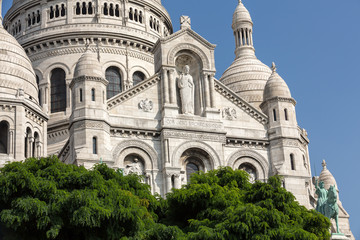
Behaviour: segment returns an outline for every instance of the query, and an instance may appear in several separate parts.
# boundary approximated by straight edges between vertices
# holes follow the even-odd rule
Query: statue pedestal
[[[351,240],[343,234],[341,233],[332,233],[331,236],[331,240]]]

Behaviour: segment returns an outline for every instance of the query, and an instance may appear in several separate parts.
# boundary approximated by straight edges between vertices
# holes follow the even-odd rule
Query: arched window
[[[108,4],[106,3],[104,3],[104,15],[108,15]]]
[[[133,74],[133,84],[134,86],[138,84],[144,80],[145,80],[145,76],[143,72],[137,71]]]
[[[290,160],[291,166],[291,170],[296,170],[296,168],[294,154],[290,154]]]
[[[129,13],[129,19],[131,20],[135,19],[133,17],[133,10],[134,9],[130,8]]]
[[[87,11],[86,2],[83,2],[82,5],[82,15],[86,15]]]
[[[80,4],[78,1],[76,4],[76,15],[80,15],[81,11],[80,8]]]
[[[115,16],[118,17],[120,16],[120,11],[119,6],[120,5],[116,4],[115,12]]]
[[[199,167],[195,163],[189,162],[186,166],[186,171],[187,183],[191,182],[190,181],[190,178],[193,173],[196,173],[200,171]]]
[[[277,110],[273,109],[273,117],[274,121],[277,121],[277,118],[276,111]]]
[[[36,80],[38,87],[38,93],[39,105],[42,106],[41,91],[39,84],[40,80],[37,74],[36,76]]]
[[[8,154],[8,150],[9,132],[9,126],[8,122],[4,121],[1,121],[0,124],[0,154]]]
[[[286,109],[284,109],[285,120],[288,121],[288,110]]]
[[[37,11],[37,23],[40,23],[41,19],[40,11],[38,9]],[[21,29],[21,24],[20,26],[20,31]]]
[[[66,75],[64,70],[60,68],[57,68],[53,70],[52,69],[50,83],[51,81],[51,113],[61,112],[66,110],[66,79],[65,81]]]
[[[110,4],[110,9],[109,13],[110,11],[110,16],[114,16],[114,9],[113,4]]]
[[[93,11],[92,2],[89,2],[88,5],[88,14],[93,14]]]
[[[31,144],[30,140],[32,139],[32,132],[30,128],[28,127],[26,131],[26,134],[24,144],[24,154],[25,158],[27,158],[31,156]]]
[[[61,15],[62,17],[66,15],[65,5],[63,3],[61,6]]]
[[[60,12],[59,7],[60,6],[56,5],[55,10],[55,16],[57,19],[60,15]]]
[[[97,138],[95,137],[93,137],[92,142],[93,154],[97,154]]]
[[[53,19],[54,17],[54,10],[52,5],[50,8],[50,19]],[[30,16],[30,15],[29,14],[29,16]],[[30,23],[31,23],[31,22],[30,21]]]
[[[143,15],[142,11],[140,11],[139,18],[139,22],[142,23],[143,23]]]
[[[239,166],[239,170],[243,170],[249,174],[249,179],[251,183],[254,183],[258,178],[256,169],[252,164],[248,163],[244,163]]]
[[[107,81],[109,81],[109,83],[107,87],[107,99],[109,99],[120,93],[122,89],[121,88],[121,79],[120,70],[116,67],[109,67],[106,71],[105,76]]]
[[[134,15],[134,19],[137,23],[138,21],[138,13],[137,9],[135,9]]]
[[[92,101],[95,101],[95,91],[94,87],[91,91],[91,97]]]
[[[36,131],[34,134],[34,141],[32,143],[32,157],[38,157],[39,155],[38,151],[37,146],[39,142],[39,135]]]
[[[83,92],[81,88],[80,87],[79,94],[79,99],[81,103],[83,100]]]

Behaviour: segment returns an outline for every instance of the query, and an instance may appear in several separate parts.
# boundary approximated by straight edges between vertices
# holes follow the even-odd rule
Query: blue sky
[[[360,193],[359,189],[360,181],[357,177],[360,169],[360,156],[356,153],[360,144],[360,111],[359,102],[360,80],[359,76],[360,60],[360,0],[337,1],[333,0],[305,0],[301,1],[285,0],[242,0],[250,12],[254,23],[254,41],[257,57],[268,66],[274,60],[278,67],[278,72],[289,85],[292,95],[298,103],[296,108],[299,125],[308,131],[310,140],[309,150],[313,173],[319,175],[322,168],[321,163],[322,159],[326,159],[329,169],[335,177],[340,191],[340,197],[343,205],[350,215],[351,228],[356,238],[360,239]],[[175,32],[179,29],[179,20],[181,15],[191,16],[193,29],[209,41],[218,45],[215,51],[217,72],[216,78],[220,78],[222,74],[234,59],[234,39],[231,26],[233,12],[238,2],[237,0],[161,0],[172,18]],[[4,14],[10,6],[12,0],[4,0]]]

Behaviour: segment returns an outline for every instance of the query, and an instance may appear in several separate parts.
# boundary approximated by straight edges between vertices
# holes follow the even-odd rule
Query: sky
[[[293,97],[297,102],[296,110],[299,125],[308,131],[310,142],[309,149],[313,175],[319,175],[322,169],[321,163],[324,158],[327,162],[328,168],[336,179],[340,193],[340,200],[350,216],[351,229],[356,239],[360,239],[360,178],[356,178],[360,172],[360,158],[357,151],[360,146],[360,99],[360,80],[359,76],[360,62],[360,0],[304,0],[300,1],[290,0],[242,0],[252,17],[254,23],[253,38],[257,57],[269,67],[274,60],[278,68],[278,72],[288,84]],[[239,0],[161,0],[172,19],[174,31],[179,31],[179,20],[181,15],[191,16],[192,29],[198,33],[210,42],[217,45],[215,52],[215,58],[217,71],[216,78],[220,78],[222,74],[231,64],[234,59],[235,46],[233,33],[231,27],[233,13]],[[11,0],[3,0],[3,15],[11,5]]]

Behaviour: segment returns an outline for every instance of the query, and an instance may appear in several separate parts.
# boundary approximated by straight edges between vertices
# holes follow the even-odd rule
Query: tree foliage
[[[125,176],[120,172],[109,168],[104,164],[99,164],[90,170],[72,165],[63,164],[55,157],[38,159],[29,159],[23,162],[10,163],[0,170],[0,216],[2,239],[24,239],[28,240],[39,239],[131,239],[135,240],[200,239],[214,240],[221,239],[259,239],[264,240],[271,239],[315,239],[328,239],[330,223],[328,219],[314,211],[310,211],[297,203],[293,195],[281,187],[281,178],[272,176],[267,183],[258,182],[250,184],[246,172],[224,168],[204,173],[194,174],[189,184],[167,195],[166,199],[151,195],[148,185],[141,183],[141,177],[134,175]]]

